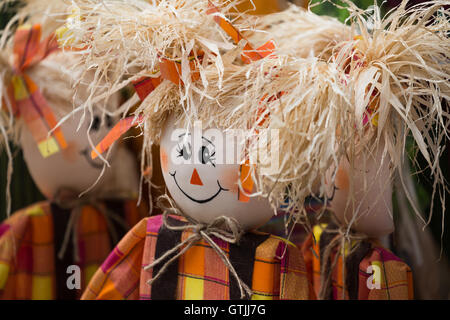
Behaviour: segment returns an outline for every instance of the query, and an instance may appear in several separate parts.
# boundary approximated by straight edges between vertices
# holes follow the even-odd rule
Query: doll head
[[[113,111],[118,108],[120,95],[116,93],[106,101],[99,102],[99,108],[93,108],[92,112],[88,110],[74,112],[61,123],[60,128],[66,141],[66,147],[56,152],[44,157],[27,125],[21,126],[20,135],[20,144],[30,173],[39,189],[48,199],[52,199],[62,190],[66,189],[78,195],[96,185],[91,192],[106,195],[107,190],[111,192],[108,196],[113,196],[119,192],[127,191],[131,197],[136,195],[138,185],[135,163],[128,151],[121,146],[112,149],[105,159],[110,160],[109,167],[100,159],[91,159],[91,149],[111,130],[116,118],[105,114],[105,110]],[[76,62],[76,56],[70,53],[59,52],[51,55],[30,70],[28,74],[38,85],[42,94],[53,111],[58,122],[75,107],[85,102],[88,96],[85,84],[87,80],[93,78],[91,73],[86,74],[80,84],[74,87],[76,81],[81,78],[80,70],[73,69],[70,61]],[[128,172],[128,182],[122,182],[116,178],[124,171]],[[120,148],[120,166],[114,155]]]
[[[82,73],[80,69],[72,68],[78,61],[75,54],[68,52],[53,52],[46,57],[23,71],[24,78],[31,79],[31,85],[38,88],[32,97],[37,104],[38,111],[50,113],[54,120],[45,127],[42,123],[49,118],[31,116],[33,109],[29,109],[30,104],[16,100],[17,96],[4,96],[6,103],[3,109],[14,105],[17,110],[13,122],[9,122],[8,131],[14,134],[12,138],[16,140],[22,148],[25,160],[31,175],[43,195],[50,199],[54,199],[61,190],[69,191],[75,196],[91,188],[95,184],[93,192],[102,193],[104,197],[109,192],[108,196],[114,196],[118,193],[131,197],[136,196],[138,187],[136,167],[135,161],[125,148],[120,148],[120,153],[122,158],[120,166],[112,164],[112,168],[107,168],[104,161],[99,159],[93,160],[90,156],[92,148],[111,128],[114,123],[114,118],[105,114],[108,110],[113,111],[118,107],[120,94],[114,94],[106,100],[101,101],[95,111],[81,110],[73,112],[74,106],[78,106],[84,103],[88,97],[88,93],[85,83],[94,76],[89,72],[85,74],[82,82],[74,88],[76,82],[82,78]],[[71,112],[73,113],[58,127],[58,136],[49,132],[57,122]],[[124,179],[119,178],[125,171],[128,178]],[[5,65],[9,67],[14,64],[9,60]],[[39,28],[32,28],[33,32],[39,32]],[[12,78],[5,76],[6,81]],[[10,60],[15,56],[10,54]],[[117,151],[111,149],[111,154]],[[9,82],[4,84],[9,87]]]
[[[335,215],[339,222],[346,226],[350,225],[353,230],[365,234],[370,237],[380,237],[392,233],[394,229],[392,202],[392,187],[388,156],[383,155],[383,147],[381,144],[372,152],[365,150],[360,152],[357,156],[352,159],[342,158],[336,172],[333,195],[329,200],[329,208]]]
[[[98,159],[93,160],[90,156],[91,145],[88,139],[87,134],[89,124],[86,120],[77,132],[77,130],[80,120],[81,111],[60,125],[67,142],[67,147],[61,151],[44,158],[39,151],[35,140],[25,125],[21,130],[20,145],[23,151],[25,161],[29,171],[41,193],[49,199],[53,199],[61,189],[67,189],[74,192],[78,195],[93,185],[102,172],[104,164],[102,160]],[[112,120],[102,122],[100,115],[95,115],[93,126],[90,131],[91,139],[95,143],[108,132]],[[99,189],[104,182],[107,181],[111,171],[107,169],[106,176],[102,178],[96,188]]]
[[[273,211],[267,199],[259,197],[252,197],[245,202],[239,200],[240,165],[236,160],[225,163],[223,154],[234,152],[233,144],[226,140],[225,132],[216,128],[208,128],[214,130],[202,130],[199,143],[194,143],[193,130],[189,131],[185,127],[177,128],[173,115],[167,121],[162,131],[160,146],[160,156],[163,175],[167,189],[179,208],[186,214],[200,222],[208,223],[220,216],[227,216],[236,219],[244,229],[250,229],[258,227],[268,221],[273,215]]]
[[[109,115],[118,108],[120,93],[115,93],[97,103],[95,109],[72,111],[84,103],[89,99],[88,86],[95,76],[93,71],[86,71],[78,67],[79,57],[75,52],[59,50],[56,33],[68,11],[68,4],[51,0],[44,4],[40,1],[25,1],[11,21],[19,21],[17,30],[11,22],[3,32],[11,37],[4,36],[0,45],[0,63],[1,67],[0,80],[0,108],[0,128],[10,160],[8,182],[12,171],[11,154],[6,143],[9,139],[15,141],[22,147],[25,160],[31,175],[41,192],[49,199],[54,199],[59,192],[64,190],[69,191],[71,196],[76,196],[93,188],[104,196],[117,196],[132,197],[137,195],[138,181],[135,161],[130,153],[124,147],[111,151],[121,157],[121,165],[114,165],[106,170],[108,166],[104,160],[91,160],[90,153],[93,145],[111,129],[115,119]],[[66,120],[59,126],[55,125],[66,116]]]

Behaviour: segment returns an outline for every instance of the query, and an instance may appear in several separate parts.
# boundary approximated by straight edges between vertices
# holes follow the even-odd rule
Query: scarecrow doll
[[[47,199],[11,214],[0,226],[0,299],[77,299],[95,271],[123,234],[146,214],[145,207],[137,207],[138,186],[137,165],[132,154],[123,147],[113,150],[118,161],[111,161],[109,169],[102,161],[92,160],[90,156],[91,145],[99,141],[112,127],[114,120],[107,112],[118,109],[120,94],[113,95],[94,110],[77,110],[72,106],[81,105],[89,98],[86,82],[74,89],[73,85],[81,78],[84,71],[73,67],[77,62],[77,57],[73,52],[60,50],[55,33],[58,23],[57,13],[66,12],[67,8],[59,2],[42,3],[31,1],[23,6],[9,23],[2,37],[0,57],[1,64],[0,93],[2,104],[0,119],[0,128],[4,142],[3,147],[11,159],[8,141],[12,140],[22,148],[28,169],[40,191]],[[92,119],[92,123],[80,125],[80,119],[86,117]],[[96,78],[92,71],[86,77]],[[16,23],[20,26],[13,31],[12,26]],[[13,168],[10,161],[9,180]],[[59,121],[66,117],[66,121],[59,125]]]
[[[406,9],[407,4],[405,0],[402,5],[388,13],[384,19],[380,19],[380,9],[375,7],[365,12],[347,1],[350,17],[348,26],[326,16],[317,16],[310,11],[291,5],[284,11],[259,17],[255,22],[256,30],[249,38],[253,41],[265,41],[269,38],[276,39],[277,51],[304,58],[314,56],[332,66],[341,74],[341,84],[352,106],[356,122],[351,145],[347,149],[338,164],[330,166],[324,183],[329,189],[324,196],[316,192],[305,200],[302,215],[280,214],[262,229],[286,236],[297,244],[304,241],[303,250],[316,295],[321,299],[407,299],[413,296],[412,275],[410,267],[386,248],[392,247],[388,237],[394,230],[392,195],[395,189],[397,202],[403,197],[402,207],[411,206],[418,218],[426,225],[419,211],[411,185],[411,177],[404,157],[406,136],[416,143],[416,149],[427,159],[435,179],[435,190],[441,197],[446,193],[442,173],[436,164],[441,152],[437,147],[448,130],[448,116],[442,107],[446,98],[448,70],[447,56],[448,42],[445,35],[448,30],[444,2],[430,3]],[[418,257],[429,256],[418,243],[419,239],[426,239],[426,230],[419,230],[406,208],[402,208],[395,230],[412,245],[398,243],[393,247],[407,248],[415,265],[422,269],[433,264]],[[310,230],[305,242],[303,229]],[[436,133],[432,135],[428,130],[436,126]],[[295,217],[302,219],[296,224]]]
[[[150,159],[151,145],[159,143],[161,166],[168,194],[160,199],[159,205],[164,213],[143,220],[125,236],[97,272],[82,299],[314,299],[300,250],[288,241],[272,235],[253,231],[269,220],[286,200],[290,199],[286,210],[294,210],[320,184],[317,180],[318,173],[327,169],[333,161],[334,144],[317,144],[309,139],[319,132],[325,133],[322,139],[337,141],[335,129],[328,129],[325,119],[337,125],[349,112],[335,112],[337,107],[343,104],[344,97],[333,91],[340,79],[327,80],[321,73],[333,75],[327,64],[312,58],[308,60],[277,54],[273,40],[253,45],[239,30],[249,28],[240,13],[237,20],[230,21],[222,12],[230,13],[234,2],[220,6],[208,1],[179,2],[171,0],[151,4],[145,1],[74,1],[80,23],[70,28],[61,39],[75,48],[83,48],[85,65],[95,65],[106,74],[111,69],[121,71],[109,79],[118,88],[131,83],[135,86],[136,94],[130,101],[142,100],[133,117],[123,118],[91,154],[93,158],[103,153],[121,132],[132,126],[140,127],[144,136],[144,159]],[[304,89],[313,88],[304,101],[296,99]],[[306,125],[317,117],[322,117],[315,127]],[[93,84],[93,97],[102,97]],[[152,164],[147,161],[142,166],[143,173]]]
[[[444,107],[449,93],[448,78],[449,73],[448,10],[445,6],[445,2],[437,1],[407,8],[407,0],[391,11],[382,19],[377,6],[365,12],[348,1],[350,26],[336,26],[336,30],[347,30],[346,38],[338,38],[318,54],[320,58],[337,65],[337,69],[341,76],[341,86],[352,106],[355,118],[353,137],[338,165],[329,167],[325,184],[329,189],[324,206],[327,210],[320,216],[303,246],[303,251],[318,299],[413,299],[412,273],[408,265],[386,248],[390,243],[383,240],[394,231],[392,196],[395,184],[397,195],[404,194],[419,219],[423,220],[407,184],[410,173],[404,170],[406,159],[406,141],[411,141],[415,146],[415,153],[420,153],[426,160],[435,183],[433,193],[442,198],[447,191],[442,173],[438,164],[442,151],[438,146],[448,133],[448,117]],[[422,237],[413,233],[413,237]]]

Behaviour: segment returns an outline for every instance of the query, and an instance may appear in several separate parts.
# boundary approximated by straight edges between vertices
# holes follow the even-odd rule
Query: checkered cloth
[[[205,299],[240,299],[240,294],[238,285],[217,253],[204,241],[199,241],[174,263],[170,265],[167,271],[151,285],[147,283],[159,270],[158,266],[146,272],[143,268],[181,241],[189,237],[192,233],[186,230],[182,232],[169,230],[163,226],[162,215],[143,219],[122,239],[94,276],[81,299]],[[302,254],[297,247],[280,238],[268,234],[256,233],[246,233],[237,246],[214,238],[214,240],[227,255],[231,263],[242,280],[251,287],[254,293],[251,299],[315,299],[312,287],[308,280]],[[186,222],[182,219],[171,215],[171,220],[181,224]]]
[[[15,213],[0,225],[0,299],[78,299],[87,283],[114,246],[110,237],[105,216],[91,206],[83,206],[77,228],[78,232],[78,241],[79,262],[74,262],[72,241],[70,241],[63,258],[59,260],[57,256],[62,243],[71,211],[63,209],[52,203],[45,201],[30,206]],[[102,201],[103,205],[123,218],[129,226],[135,225],[147,213],[143,207],[137,207],[135,200],[119,201]],[[69,290],[66,283],[69,276],[67,269],[69,265],[79,265],[81,273],[81,290]],[[127,231],[122,225],[116,224],[114,227],[119,236]]]
[[[339,255],[335,268],[332,271],[332,278],[330,292],[328,299],[335,300],[404,300],[413,299],[413,292],[412,271],[408,266],[391,252],[380,245],[377,241],[371,240],[364,240],[352,254],[346,255],[345,264],[345,292],[343,292],[343,267],[342,254]],[[311,283],[312,283],[316,294],[318,295],[321,288],[321,268],[324,268],[321,259],[326,246],[332,238],[327,232],[327,225],[317,225],[304,243],[302,249]],[[335,250],[331,256],[330,261],[334,260],[339,249],[341,253],[340,248]]]

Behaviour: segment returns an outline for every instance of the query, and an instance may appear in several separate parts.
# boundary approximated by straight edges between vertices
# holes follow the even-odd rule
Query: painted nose
[[[203,186],[202,180],[201,179],[196,169],[194,167],[194,170],[191,177],[190,184],[196,185]]]

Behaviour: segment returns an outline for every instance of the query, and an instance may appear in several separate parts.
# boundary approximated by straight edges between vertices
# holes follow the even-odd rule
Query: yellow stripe
[[[32,276],[32,300],[51,300],[52,298],[52,280],[51,276],[39,276],[36,275]]]
[[[203,300],[204,290],[204,280],[200,279],[191,278],[187,277],[186,279],[185,277],[185,299],[188,300]]]
[[[46,158],[53,154],[57,153],[60,150],[58,145],[54,137],[49,137],[49,138],[39,143],[38,146],[40,152],[43,157]]]
[[[28,90],[27,90],[24,82],[22,77],[18,76],[14,75],[11,80],[14,90],[14,97],[16,101],[23,100],[29,97]]]
[[[385,284],[385,280],[383,276],[383,265],[381,261],[372,261],[372,266],[376,267],[374,269],[373,284],[380,284],[381,288]]]
[[[23,25],[19,26],[17,30],[28,30],[32,28],[32,25],[27,23],[25,24],[21,24]]]
[[[281,237],[275,235],[271,235],[271,237],[279,240],[287,244],[288,245],[295,247],[297,246],[292,242],[288,240]]]
[[[93,264],[88,266],[85,268],[85,283],[89,283],[92,278],[96,272],[97,270],[100,266],[97,264]]]
[[[9,274],[9,270],[10,268],[8,264],[2,263],[0,261],[0,290],[4,288],[6,284],[7,279]]]
[[[76,8],[72,8],[72,14],[68,16],[66,20],[66,24],[55,31],[55,33],[59,46],[68,46],[72,45],[75,41],[74,33],[71,29],[77,28],[81,22],[80,10]]]
[[[326,229],[327,225],[328,224],[323,224],[315,225],[313,228],[313,234],[316,241],[319,242],[322,232]]]
[[[273,300],[273,297],[264,295],[261,295],[254,293],[252,296],[251,300]]]
[[[43,209],[38,205],[36,205],[26,210],[26,214],[30,216],[36,216],[45,215],[45,213]]]

